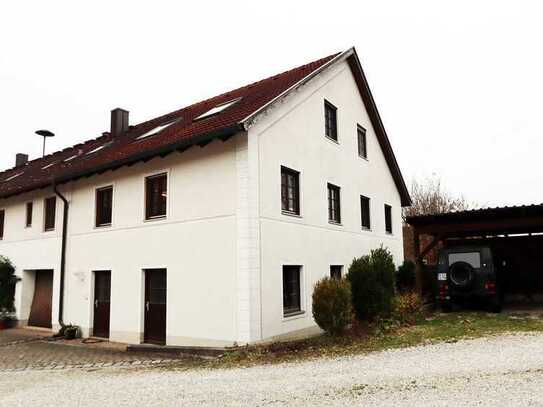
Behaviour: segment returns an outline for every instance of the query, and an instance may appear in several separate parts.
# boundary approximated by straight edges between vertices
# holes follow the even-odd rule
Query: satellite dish
[[[56,135],[50,131],[46,130],[37,130],[35,133],[40,136],[43,137],[43,149],[42,156],[45,156],[45,147],[46,139],[49,137],[53,137]]]

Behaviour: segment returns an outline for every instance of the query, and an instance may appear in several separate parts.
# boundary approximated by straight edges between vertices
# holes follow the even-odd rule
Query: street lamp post
[[[45,156],[45,149],[46,139],[49,137],[53,137],[56,135],[50,131],[46,130],[37,130],[35,133],[40,136],[43,137],[43,146],[42,157]]]

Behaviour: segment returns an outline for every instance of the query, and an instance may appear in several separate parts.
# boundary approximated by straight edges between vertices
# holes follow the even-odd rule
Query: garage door
[[[47,328],[51,328],[52,302],[53,274],[53,270],[37,270],[35,273],[35,283],[34,294],[29,318],[28,325]]]

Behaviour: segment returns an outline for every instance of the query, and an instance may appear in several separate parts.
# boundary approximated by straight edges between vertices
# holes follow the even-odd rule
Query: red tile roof
[[[114,169],[158,156],[164,156],[176,150],[182,151],[195,144],[203,145],[215,138],[226,138],[245,129],[245,125],[264,108],[296,86],[309,80],[316,74],[337,61],[347,61],[350,67],[362,99],[366,108],[379,143],[401,198],[402,207],[411,205],[411,199],[356,52],[353,47],[341,54],[335,54],[260,81],[200,102],[129,128],[128,132],[116,137],[106,133],[100,137],[29,162],[24,167],[14,168],[0,173],[0,199],[37,189],[43,188]],[[214,115],[195,120],[201,115],[218,106],[239,99],[240,100]],[[175,123],[163,129],[155,135],[138,140],[139,136],[171,122]],[[69,161],[64,160],[75,155],[77,157]]]
[[[179,148],[186,148],[195,143],[208,141],[209,136],[228,136],[242,129],[239,123],[339,54],[335,54],[327,57],[200,102],[131,127],[125,134],[115,137],[107,133],[102,136],[29,162],[23,167],[13,168],[0,173],[0,198],[6,197],[49,186],[55,182],[60,183],[83,176],[128,164],[160,154],[164,155]],[[215,115],[197,120],[193,120],[216,106],[233,100],[239,98],[238,102]],[[180,121],[147,138],[135,140],[141,135],[157,127],[176,120]],[[63,161],[74,155],[78,156],[67,162]],[[100,146],[105,146],[98,151],[88,154]],[[11,179],[15,174],[21,174]]]

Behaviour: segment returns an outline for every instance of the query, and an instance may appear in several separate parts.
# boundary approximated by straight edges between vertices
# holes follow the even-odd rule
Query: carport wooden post
[[[414,253],[415,261],[416,269],[415,267],[416,279],[416,289],[419,294],[422,295],[423,268],[422,258],[420,254],[420,237],[419,233],[415,227],[414,234]]]
[[[434,235],[432,241],[426,246],[422,252],[420,246],[420,233],[416,227],[414,233],[414,242],[416,273],[416,288],[418,293],[422,296],[424,288],[423,284],[424,280],[424,265],[423,260],[426,255],[437,245],[442,238],[442,235]]]

